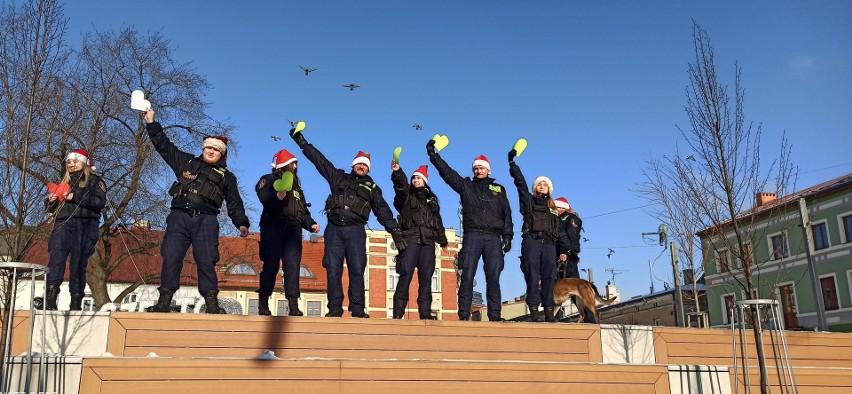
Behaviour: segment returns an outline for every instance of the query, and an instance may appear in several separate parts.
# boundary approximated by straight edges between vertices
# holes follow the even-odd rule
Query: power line
[[[633,210],[644,208],[654,205],[655,204],[646,204],[646,205],[629,208],[619,210],[591,216],[584,216],[583,219],[586,220],[593,218],[604,216],[617,213]]]

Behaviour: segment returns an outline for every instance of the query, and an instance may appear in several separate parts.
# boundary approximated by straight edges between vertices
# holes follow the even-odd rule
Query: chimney
[[[767,204],[772,201],[776,200],[776,193],[762,192],[761,193],[757,193],[756,197],[757,203],[757,207],[759,207]]]

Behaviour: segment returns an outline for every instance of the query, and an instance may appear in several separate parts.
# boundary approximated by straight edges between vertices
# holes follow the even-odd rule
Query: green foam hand
[[[435,134],[435,136],[431,139],[435,141],[435,150],[440,151],[447,147],[449,143],[449,138],[445,135],[443,135]]]
[[[528,144],[526,140],[523,138],[519,138],[515,143],[512,149],[516,151],[517,156],[520,157],[523,152],[526,148]]]
[[[283,173],[282,178],[275,181],[273,185],[274,189],[279,192],[282,191],[288,191],[292,190],[293,182],[293,173],[288,171],[288,172]]]
[[[402,152],[402,148],[403,147],[399,146],[395,148],[393,152],[393,163],[395,164],[399,164],[399,157]]]

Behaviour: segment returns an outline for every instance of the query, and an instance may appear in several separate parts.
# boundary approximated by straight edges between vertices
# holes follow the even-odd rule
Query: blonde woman
[[[53,229],[49,239],[48,248],[50,260],[46,291],[44,301],[46,310],[57,310],[57,300],[66,267],[66,261],[70,259],[69,289],[71,296],[69,310],[80,310],[86,284],[86,275],[89,257],[94,253],[97,240],[101,213],[106,201],[104,184],[100,177],[93,172],[88,152],[82,149],[75,149],[66,156],[66,170],[61,184],[67,184],[69,188],[62,190],[55,189],[49,193],[46,202],[48,211],[55,219]]]

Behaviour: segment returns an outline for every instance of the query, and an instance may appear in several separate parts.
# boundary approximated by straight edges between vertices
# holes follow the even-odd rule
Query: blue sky
[[[420,2],[390,1],[147,1],[143,3],[98,0],[69,2],[64,9],[69,20],[68,39],[73,46],[86,31],[134,26],[141,32],[159,32],[171,41],[178,62],[188,62],[214,86],[207,97],[214,118],[228,118],[236,124],[237,151],[229,154],[229,165],[248,192],[244,200],[259,209],[252,185],[269,170],[270,157],[282,147],[300,158],[300,176],[315,217],[324,226],[320,211],[329,188],[287,135],[288,120],[307,120],[306,137],[340,168],[348,168],[358,149],[372,153],[372,175],[391,200],[390,163],[393,147],[403,146],[401,164],[408,173],[428,161],[423,145],[435,132],[448,135],[451,143],[441,154],[460,174],[469,175],[473,158],[484,153],[491,161],[493,176],[507,188],[515,216],[516,238],[501,279],[504,300],[525,293],[518,261],[521,222],[516,192],[509,176],[506,153],[517,138],[526,138],[530,145],[517,161],[529,179],[545,174],[553,180],[556,196],[566,196],[584,220],[588,242],[584,242],[580,268],[592,268],[599,285],[612,278],[605,267],[616,270],[615,282],[625,297],[647,293],[652,280],[657,291],[673,276],[667,253],[640,234],[655,231],[660,223],[645,213],[646,201],[634,193],[645,159],[672,154],[680,137],[676,126],[689,127],[684,111],[688,63],[693,60],[692,18],[708,31],[715,49],[719,75],[731,86],[735,62],[742,68],[747,120],[762,124],[764,160],[776,156],[781,134],[786,130],[799,171],[798,190],[852,171],[852,1],[579,2],[571,1],[442,1]],[[445,224],[458,229],[457,196],[430,167],[430,184],[442,200]],[[481,264],[476,290],[485,292]],[[363,86],[353,92],[341,86],[350,82]],[[318,69],[306,78],[299,65]],[[257,232],[257,210],[251,221]],[[270,135],[285,137],[276,143]]]

